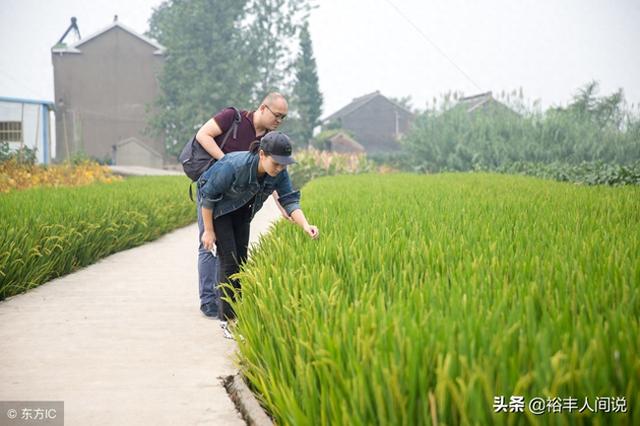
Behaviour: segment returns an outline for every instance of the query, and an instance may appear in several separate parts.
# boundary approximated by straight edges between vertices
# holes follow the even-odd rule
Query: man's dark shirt
[[[260,140],[264,134],[257,137],[255,128],[253,124],[253,112],[241,110],[240,113],[242,119],[237,129],[237,136],[234,141],[233,134],[230,134],[225,145],[222,150],[225,154],[230,152],[239,151],[248,151],[251,143],[256,140]],[[222,131],[222,134],[214,138],[219,147],[222,143],[226,132],[232,125],[235,113],[232,108],[225,108],[216,114],[213,118],[216,122]]]

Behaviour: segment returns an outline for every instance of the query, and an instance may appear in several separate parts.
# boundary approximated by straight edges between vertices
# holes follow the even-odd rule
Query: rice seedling
[[[278,424],[306,425],[535,424],[640,424],[640,295],[640,187],[584,187],[520,176],[475,173],[420,176],[403,174],[343,176],[315,179],[304,188],[303,206],[312,223],[319,225],[322,239],[314,242],[282,222],[253,252],[252,257],[240,275],[243,284],[242,299],[235,305],[239,320],[237,330],[245,339],[238,342],[240,369]],[[542,398],[544,414],[536,415],[530,405],[534,398]],[[517,407],[517,397],[523,397],[523,412],[508,412]],[[503,397],[507,413],[500,409]],[[564,410],[554,413],[558,403]]]
[[[112,253],[150,241],[173,229],[195,221],[195,208],[185,193],[187,179],[183,177],[140,177],[108,184],[101,183],[75,188],[34,188],[0,195],[0,300],[34,287],[54,278],[74,271]]]

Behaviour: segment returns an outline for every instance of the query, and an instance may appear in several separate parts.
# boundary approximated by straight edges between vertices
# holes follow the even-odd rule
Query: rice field
[[[245,338],[238,341],[240,370],[278,424],[304,425],[607,424],[640,424],[640,296],[640,187],[584,187],[526,177],[480,174],[338,176],[313,180],[303,190],[303,207],[310,222],[319,226],[322,238],[313,242],[295,227],[283,222],[259,245],[241,276],[244,293],[236,308],[239,320],[236,331]]]
[[[139,177],[111,183],[97,183],[83,187],[36,188],[0,194],[0,300],[27,290],[59,276],[67,274],[110,254],[150,241],[173,229],[195,221],[195,206],[189,199],[187,193],[189,181],[186,177],[166,177]]]

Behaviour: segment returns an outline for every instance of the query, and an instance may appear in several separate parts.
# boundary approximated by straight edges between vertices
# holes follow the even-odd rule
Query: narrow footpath
[[[234,374],[238,371],[234,364],[235,342],[224,338],[218,322],[202,315],[199,309],[197,273],[197,224],[170,233],[151,243],[115,254],[77,272],[49,282],[28,292],[0,302],[0,401],[63,401],[65,426],[139,425],[244,425],[243,421],[219,379]],[[280,215],[271,197],[253,221],[251,241],[255,242]],[[1,425],[7,418],[0,418]]]

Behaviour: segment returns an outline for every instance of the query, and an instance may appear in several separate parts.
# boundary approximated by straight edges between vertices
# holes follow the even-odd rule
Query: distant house
[[[52,101],[0,97],[0,143],[8,146],[9,150],[14,152],[26,148],[35,151],[35,158],[38,163],[49,164],[51,157],[51,142],[50,115],[54,106]]]
[[[411,111],[384,96],[377,91],[355,99],[349,104],[322,120],[325,126],[338,127],[347,130],[360,145],[369,153],[395,151],[399,149],[397,141],[403,134],[407,132],[414,115]]]
[[[333,136],[328,139],[329,150],[339,153],[349,153],[360,154],[365,152],[365,148],[360,144],[344,132],[339,132]]]
[[[113,146],[112,159],[114,165],[129,166],[138,166],[143,165],[147,167],[158,168],[163,168],[163,155],[138,139],[134,137],[132,137],[120,142]]]
[[[51,49],[54,72],[55,103],[56,113],[56,160],[61,161],[80,151],[92,157],[114,163],[147,166],[162,165],[165,161],[165,149],[163,141],[146,135],[147,119],[147,109],[154,101],[159,93],[158,75],[163,68],[165,48],[160,44],[137,33],[123,25],[116,19],[111,25],[69,46],[59,43]]]
[[[505,112],[511,114],[518,115],[517,113],[507,106],[493,97],[491,91],[459,99],[454,109],[462,108],[467,112],[473,114],[482,113]]]

